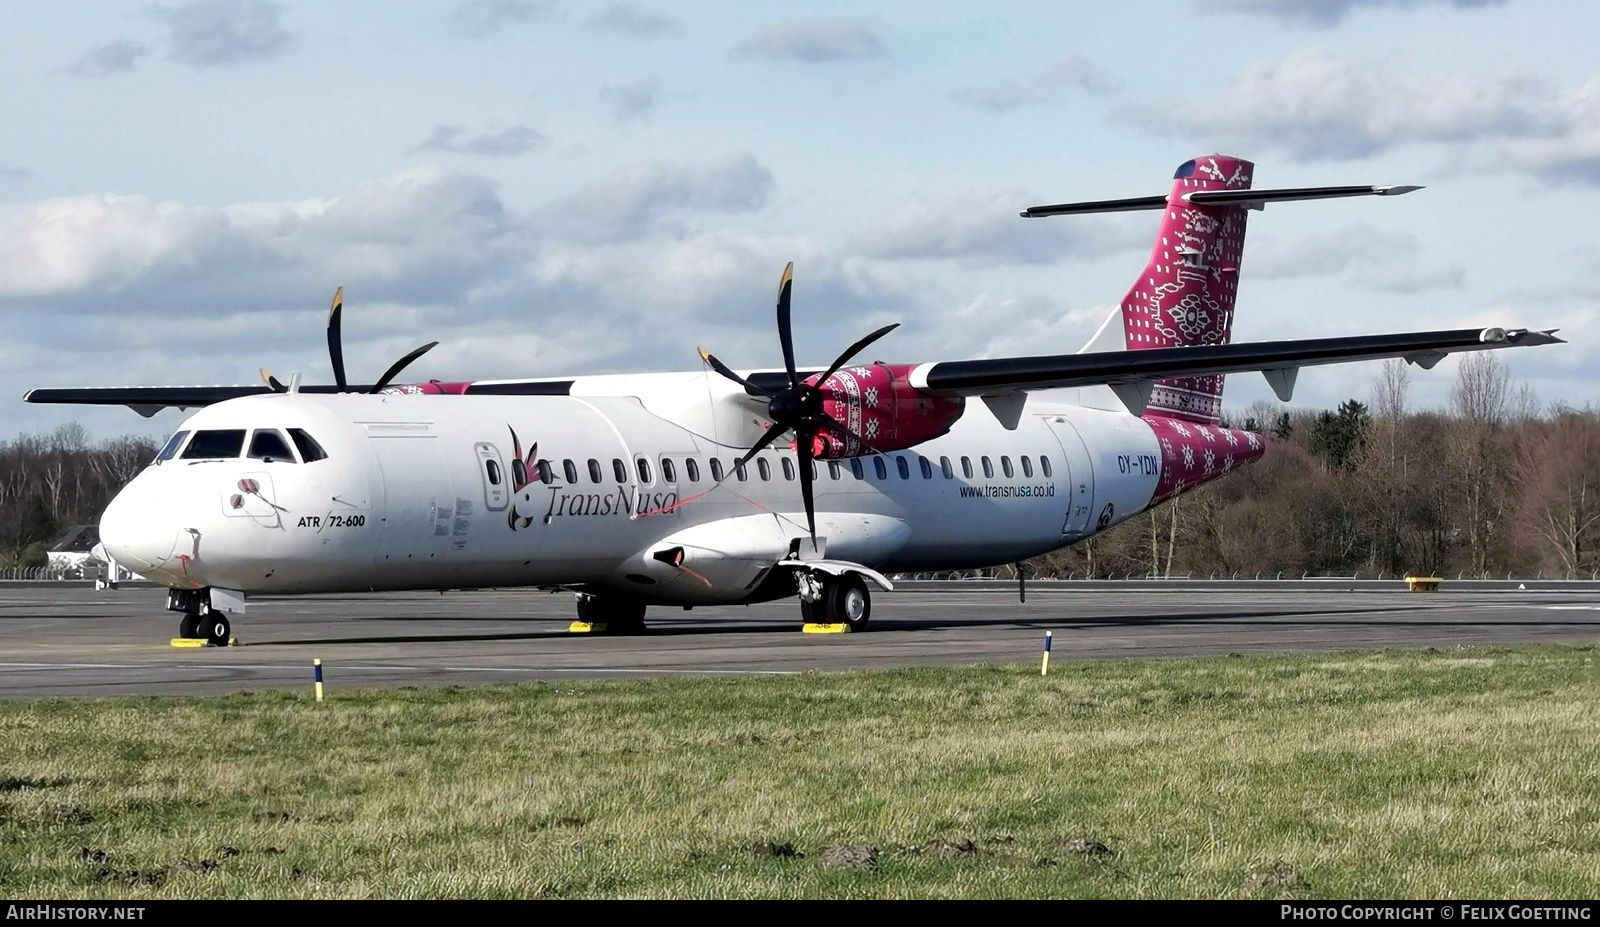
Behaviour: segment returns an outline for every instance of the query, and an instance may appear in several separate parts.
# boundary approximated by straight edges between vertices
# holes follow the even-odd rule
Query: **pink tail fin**
[[[1246,205],[1199,205],[1183,200],[1185,194],[1201,190],[1246,189],[1252,185],[1253,163],[1215,154],[1189,161],[1178,168],[1166,203],[1163,220],[1146,268],[1121,302],[1127,350],[1229,343],[1248,210]],[[1156,380],[1146,411],[1147,415],[1214,425],[1221,417],[1222,375]]]

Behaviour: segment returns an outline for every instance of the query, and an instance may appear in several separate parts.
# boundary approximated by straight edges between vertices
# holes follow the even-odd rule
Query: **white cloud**
[[[143,44],[126,40],[118,40],[108,43],[94,46],[86,50],[68,70],[74,75],[95,77],[128,72],[136,68],[140,59],[149,52]]]
[[[293,43],[294,35],[279,24],[281,5],[263,0],[197,0],[178,7],[154,7],[150,12],[165,21],[169,29],[168,56],[176,61],[196,67],[224,66],[270,59],[287,50]]]
[[[883,56],[886,52],[883,41],[863,23],[854,19],[788,21],[774,24],[757,31],[736,48],[736,53],[743,56],[796,61],[809,64],[871,59]]]
[[[683,28],[681,21],[667,15],[648,12],[631,3],[613,3],[588,19],[587,24],[592,29],[617,33],[635,37],[651,37],[682,32]]]
[[[81,297],[65,303],[91,313],[119,305],[139,306],[194,289],[270,305],[310,287],[320,290],[341,282],[427,294],[460,294],[467,281],[532,246],[486,180],[426,167],[369,183],[333,199],[201,207],[134,196],[95,194],[0,206],[0,298]],[[165,311],[181,315],[187,310],[176,300]],[[116,294],[116,299],[82,298],[87,294]]]
[[[1246,244],[1242,272],[1247,277],[1263,279],[1345,276],[1352,285],[1385,292],[1412,293],[1435,289],[1461,289],[1465,280],[1465,269],[1459,265],[1427,266],[1422,260],[1420,243],[1414,233],[1386,230],[1362,223],[1290,238],[1270,236]]]
[[[1258,150],[1283,150],[1298,161],[1341,160],[1368,157],[1402,145],[1423,143],[1456,144],[1490,141],[1560,138],[1575,131],[1574,111],[1557,105],[1558,93],[1543,80],[1517,75],[1469,74],[1429,77],[1397,73],[1385,63],[1349,58],[1325,49],[1313,48],[1295,52],[1278,62],[1252,64],[1224,88],[1208,98],[1176,104],[1168,101],[1124,110],[1120,117],[1158,132],[1195,136]]]
[[[482,37],[497,33],[507,26],[543,20],[549,16],[550,9],[547,3],[524,0],[470,0],[459,5],[452,15],[451,26],[459,33],[473,37]]]
[[[430,136],[412,148],[412,152],[433,151],[445,153],[490,156],[519,156],[537,152],[548,146],[548,137],[529,126],[520,124],[463,137],[464,127],[458,124],[441,124],[436,126]]]
[[[1115,80],[1085,59],[1077,56],[1067,56],[1049,67],[1023,76],[991,84],[966,88],[951,94],[952,99],[969,106],[995,113],[1003,113],[1019,108],[1057,102],[1063,99],[1069,91],[1076,90],[1096,94],[1112,91],[1118,86]]]
[[[1457,8],[1478,8],[1503,5],[1506,0],[1198,0],[1202,8],[1272,16],[1280,19],[1321,27],[1329,27],[1340,23],[1357,8],[1409,9],[1425,5],[1447,5]]]
[[[1069,220],[1019,218],[1019,211],[1042,200],[1021,190],[998,191],[971,191],[911,202],[887,212],[858,236],[853,246],[856,252],[879,259],[914,259],[955,260],[967,265],[1018,264],[1050,264],[1069,257],[1096,257],[1151,245],[1152,224],[1118,216],[1073,217]]]
[[[659,104],[661,96],[661,85],[659,80],[653,77],[630,82],[602,85],[599,94],[601,99],[607,106],[615,120],[622,122],[647,119]]]
[[[775,185],[771,172],[751,155],[743,154],[700,165],[657,163],[616,172],[550,204],[541,213],[552,236],[588,243],[618,242],[637,239],[652,231],[657,221],[667,214],[695,211],[742,213],[764,208]]]

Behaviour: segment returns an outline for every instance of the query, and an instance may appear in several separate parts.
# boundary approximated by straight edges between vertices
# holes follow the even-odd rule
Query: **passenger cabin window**
[[[932,469],[931,462],[925,457],[919,456],[919,462],[922,475],[924,479],[932,479]]]
[[[1033,468],[1030,459],[1027,455],[1021,455],[1020,460],[1022,471],[1025,477],[1033,477]]]
[[[636,465],[638,472],[638,478],[640,483],[651,483],[651,471],[649,461],[642,457],[636,460]]]
[[[981,464],[984,476],[987,478],[993,478],[994,471],[991,459],[987,455],[981,456]]]
[[[541,482],[548,485],[554,483],[554,473],[553,468],[549,460],[545,459],[540,459],[536,462],[535,469],[537,479]]]
[[[906,480],[910,479],[910,471],[908,459],[903,455],[897,455],[896,460],[898,471],[901,479]]]
[[[177,452],[190,432],[186,430],[174,433],[155,458],[157,462],[171,459]]]
[[[714,481],[721,482],[724,478],[724,471],[720,459],[716,458],[711,458],[709,462],[711,474]]]
[[[280,462],[296,463],[293,453],[281,433],[274,429],[258,429],[253,434],[247,456],[267,462]]]
[[[493,460],[486,460],[486,469],[487,477],[491,485],[499,486],[501,483],[502,478],[499,464]]]
[[[741,459],[735,461],[734,466],[735,475],[739,481],[746,481],[748,478],[746,463]]]
[[[837,480],[841,478],[841,467],[837,460],[828,460],[828,467],[830,479]]]
[[[860,458],[851,458],[850,464],[853,476],[857,480],[864,480],[864,469]]]
[[[245,432],[241,429],[198,431],[182,454],[182,459],[230,459],[239,457],[243,448]]]
[[[759,476],[762,481],[769,481],[771,477],[771,471],[769,463],[765,457],[761,457],[756,460]]]
[[[669,483],[673,483],[677,482],[676,469],[673,461],[669,458],[663,457],[661,460],[661,469],[663,481]]]
[[[974,474],[972,464],[970,458],[966,456],[961,456],[961,465],[964,478],[971,479]]]
[[[1041,455],[1039,461],[1043,476],[1048,477],[1052,477],[1052,469],[1048,457]]]
[[[574,461],[566,458],[563,462],[563,470],[567,483],[575,485],[578,481],[578,473],[576,465]]]
[[[685,461],[685,471],[689,481],[697,483],[700,479],[699,465],[694,458],[687,458]]]
[[[300,454],[301,459],[305,464],[325,459],[329,456],[318,443],[304,429],[290,428],[288,432]]]
[[[951,460],[948,456],[941,456],[940,461],[940,465],[943,476],[947,479],[953,479],[954,473]]]
[[[873,461],[875,472],[877,477],[880,481],[887,479],[887,469],[885,461],[881,456],[876,456]]]
[[[797,478],[793,461],[787,457],[780,458],[785,479],[791,481]],[[814,468],[812,477],[815,477]]]
[[[602,481],[603,475],[601,465],[597,459],[588,459],[587,466],[591,482],[596,484]]]
[[[1010,478],[1014,477],[1014,472],[1013,467],[1008,455],[1001,456],[1001,466],[1005,477]]]
[[[619,483],[628,483],[628,476],[625,463],[620,459],[613,459],[613,472],[615,480]]]

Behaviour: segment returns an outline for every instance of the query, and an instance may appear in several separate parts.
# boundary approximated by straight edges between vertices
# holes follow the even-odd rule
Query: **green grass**
[[[766,677],[591,681],[466,688],[339,691],[319,707],[305,693],[0,703],[0,895],[15,897],[554,897],[587,896],[797,897],[1186,896],[1259,897],[1434,896],[1591,896],[1600,881],[1600,695],[1593,647],[1529,647],[1057,664],[1044,680],[1033,666],[987,666]],[[835,845],[876,849],[874,868],[827,866]],[[1105,845],[1088,854],[1073,837]]]

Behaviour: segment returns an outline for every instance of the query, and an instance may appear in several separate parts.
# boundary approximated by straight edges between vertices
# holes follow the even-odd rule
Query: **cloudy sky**
[[[1600,239],[1590,218],[1600,204],[1600,15],[1584,0],[1144,0],[1120,4],[902,2],[785,4],[495,0],[428,4],[141,0],[9,5],[0,83],[0,433],[45,429],[77,417],[97,435],[170,431],[178,418],[21,404],[29,386],[252,383],[260,366],[329,381],[322,318],[334,287],[346,287],[347,360],[354,380],[369,380],[413,345],[443,341],[412,373],[454,379],[692,368],[699,343],[740,367],[779,363],[770,304],[784,261],[796,261],[797,343],[816,362],[886,320],[905,323],[875,354],[902,361],[1076,351],[1142,268],[1155,223],[1149,214],[1023,221],[1015,213],[1033,203],[1165,193],[1176,164],[1217,150],[1257,161],[1257,186],[1412,182],[1429,188],[1401,199],[1279,205],[1251,217],[1234,338],[1254,340],[1499,324],[1562,328],[1573,344],[1508,356],[1543,401],[1600,401]],[[1368,393],[1371,369],[1306,370],[1296,401],[1323,404]],[[1418,404],[1443,402],[1452,366],[1415,377]],[[1227,402],[1236,408],[1270,394],[1257,376],[1231,378]]]

